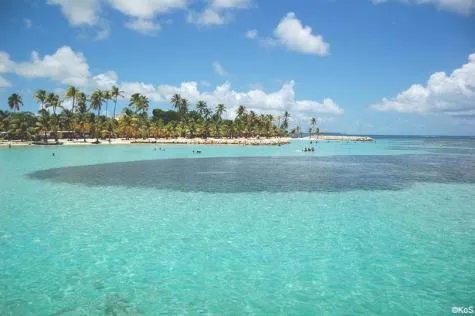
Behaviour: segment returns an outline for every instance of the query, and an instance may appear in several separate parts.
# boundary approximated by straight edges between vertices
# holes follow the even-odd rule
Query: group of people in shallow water
[[[203,152],[200,150],[193,150],[193,154],[200,154]],[[161,147],[159,147],[158,150],[161,151],[166,151],[166,149]],[[154,147],[154,151],[157,151],[157,147]]]
[[[313,147],[307,147],[309,148],[305,147],[303,151],[304,152],[313,152],[315,151],[315,147],[311,146]],[[313,141],[310,141],[310,144],[313,144]],[[316,140],[315,143],[318,143]]]

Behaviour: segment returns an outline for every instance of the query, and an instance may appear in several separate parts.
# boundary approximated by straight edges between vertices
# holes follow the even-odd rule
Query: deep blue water
[[[68,183],[101,186],[114,186],[145,187],[183,191],[194,191],[230,193],[241,192],[284,192],[303,191],[308,192],[323,191],[334,192],[352,190],[400,190],[408,187],[415,183],[475,183],[475,155],[424,155],[373,156],[360,155],[356,156],[321,157],[310,156],[304,157],[240,157],[188,159],[153,160],[102,164],[41,170],[28,175],[34,179],[60,181]]]

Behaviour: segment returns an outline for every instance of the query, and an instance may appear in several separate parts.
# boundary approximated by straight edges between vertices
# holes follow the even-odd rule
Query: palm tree
[[[283,121],[281,127],[283,130],[287,130],[288,129],[288,125],[290,116],[290,113],[287,111],[285,111],[283,117]]]
[[[34,126],[36,122],[36,119],[32,113],[28,112],[15,113],[15,114],[12,118],[9,133],[23,141],[31,138],[35,131]]]
[[[18,93],[14,93],[10,95],[8,99],[8,104],[10,109],[15,111],[19,111],[20,107],[23,106],[23,101],[21,95],[17,94]]]
[[[171,102],[176,111],[178,112],[180,121],[183,120],[183,119],[188,111],[189,105],[189,104],[187,100],[182,98],[180,94],[174,94],[171,100]]]
[[[181,103],[181,101],[182,99],[180,94],[174,94],[171,100],[171,102],[174,108],[178,111],[180,107]]]
[[[52,92],[51,92],[47,94],[46,103],[46,108],[50,108],[50,106],[53,110],[53,115],[51,118],[51,127],[53,134],[54,132],[54,136],[56,143],[58,140],[58,131],[59,125],[58,121],[57,112],[56,113],[57,108],[62,108],[61,100],[60,99],[58,95]]]
[[[124,111],[124,114],[120,117],[119,122],[119,130],[122,135],[127,139],[138,136],[137,135],[137,133],[138,119],[131,110],[126,108]]]
[[[68,109],[63,109],[62,113],[59,116],[60,125],[62,125],[63,129],[67,129],[69,132],[67,133],[71,136],[67,139],[72,141],[72,137],[75,137],[71,134],[74,134],[73,127],[73,123],[74,115],[72,111]]]
[[[223,104],[218,104],[217,108],[216,109],[216,117],[218,121],[222,121],[221,120],[223,114],[226,110],[225,105]]]
[[[110,91],[106,90],[105,90],[101,92],[103,93],[103,100],[106,102],[105,113],[106,118],[108,114],[108,104],[109,100],[111,100],[112,99]]]
[[[136,93],[131,96],[129,106],[135,108],[135,114],[139,113],[138,118],[138,124],[140,131],[141,136],[144,138],[146,137],[146,133],[148,129],[148,120],[147,113],[149,106],[149,101],[147,97],[138,93]]]
[[[113,126],[111,125],[115,124],[116,114],[116,110],[117,102],[119,97],[123,97],[122,92],[117,86],[113,86],[110,91],[110,96],[114,101],[114,106],[113,115],[111,123],[109,127],[110,131],[109,132],[109,142],[111,138],[111,133],[113,129]]]
[[[315,127],[317,123],[317,121],[315,117],[313,117],[311,118],[311,122],[312,128],[310,130],[310,138],[312,137],[312,133],[315,128]]]
[[[203,110],[204,112],[204,117],[205,121],[207,121],[211,115],[211,110],[207,107]]]
[[[116,107],[118,99],[123,97],[122,91],[116,86],[113,86],[110,92],[111,99],[112,97],[114,101],[113,119],[115,119]]]
[[[180,120],[184,120],[182,119],[186,118],[186,114],[188,113],[189,103],[187,99],[182,98],[182,99],[179,106],[179,111]]]
[[[300,136],[301,138],[302,134],[301,136],[301,131],[300,126],[297,126],[296,129],[296,134]]]
[[[76,112],[81,113],[87,112],[87,97],[85,93],[83,92],[79,92],[76,98],[77,98],[77,103]]]
[[[200,115],[203,119],[205,118],[205,114],[207,109],[207,105],[205,101],[199,100],[196,105],[196,109]]]
[[[8,111],[4,111],[0,110],[0,131],[5,132],[7,132],[9,128],[8,127],[10,122],[9,121],[9,115]]]
[[[239,106],[236,112],[237,114],[236,119],[240,119],[246,112],[246,107],[243,105],[239,105]]]
[[[39,89],[34,93],[34,97],[35,101],[39,103],[40,107],[40,109],[44,109],[45,107],[46,100],[47,98],[47,94],[46,90],[40,89]]]
[[[140,112],[142,107],[143,99],[142,95],[139,93],[135,93],[131,95],[128,106],[133,109],[135,109],[134,112],[136,113]]]
[[[311,120],[311,124],[314,129],[315,127],[315,126],[317,123],[317,119],[314,117],[312,117]]]
[[[143,95],[141,101],[140,108],[143,114],[147,114],[148,110],[150,106],[150,102],[148,98],[147,97]]]
[[[45,134],[44,135],[44,141],[47,142],[48,140],[48,132],[50,131],[51,127],[51,120],[49,112],[46,109],[42,108],[39,112],[40,115],[36,124],[36,128],[37,132]]]
[[[86,141],[85,136],[86,130],[89,130],[88,126],[90,126],[89,122],[90,114],[92,114],[88,111],[87,104],[87,98],[85,94],[86,93],[80,92],[77,97],[77,107],[76,107],[78,123],[79,127],[79,131],[81,134],[84,141],[85,143]]]
[[[66,92],[65,95],[65,99],[70,100],[68,99],[72,99],[72,106],[71,111],[74,112],[75,107],[75,103],[77,96],[78,95],[80,91],[75,87],[74,86],[70,86]]]
[[[264,126],[267,137],[271,136],[271,132],[273,128],[273,121],[274,119],[272,115],[270,114],[268,114],[264,116]]]
[[[105,137],[108,130],[110,140],[113,134],[124,137],[134,137],[152,135],[156,137],[175,137],[179,136],[192,137],[235,137],[239,136],[248,137],[272,136],[289,134],[283,128],[288,128],[290,114],[286,111],[284,123],[280,126],[280,122],[275,121],[271,114],[258,114],[253,111],[247,112],[245,105],[240,105],[236,111],[236,118],[232,121],[223,119],[226,108],[223,104],[217,104],[214,114],[204,101],[197,102],[195,110],[189,111],[189,102],[178,94],[173,96],[172,101],[176,111],[163,111],[155,108],[152,119],[148,118],[149,100],[145,95],[136,93],[131,96],[129,106],[124,110],[124,114],[117,122],[116,115],[118,99],[123,96],[119,88],[115,86],[109,91],[96,90],[89,99],[75,87],[69,87],[64,99],[72,100],[71,111],[62,107],[62,100],[57,94],[40,89],[34,92],[33,97],[41,109],[36,117],[31,113],[0,111],[0,130],[9,132],[9,137],[27,139],[34,134],[39,135],[47,141],[49,136],[58,139],[58,130],[67,128],[86,139],[86,134],[94,132],[97,144],[100,137]],[[18,112],[23,103],[19,94],[12,94],[8,100],[11,109]],[[107,105],[110,100],[114,101],[113,117],[109,118]],[[106,108],[106,117],[102,116],[101,110],[105,102]],[[89,102],[95,114],[89,111]]]
[[[91,108],[95,110],[97,110],[96,124],[96,128],[95,132],[96,136],[96,143],[99,143],[99,138],[98,140],[99,134],[99,128],[100,114],[102,106],[102,104],[104,100],[102,91],[98,89],[99,90],[94,91],[90,99]]]
[[[137,114],[138,113],[142,115],[145,115],[148,110],[149,106],[149,99],[144,95],[138,94],[140,93],[136,93],[131,96],[129,104],[129,107],[135,108],[135,113]]]
[[[59,96],[52,92],[49,92],[46,99],[46,108],[52,107],[54,116],[56,116],[56,112],[57,108],[61,108],[62,106]]]

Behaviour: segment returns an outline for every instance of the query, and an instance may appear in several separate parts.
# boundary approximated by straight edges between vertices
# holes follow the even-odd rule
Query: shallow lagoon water
[[[266,314],[352,314],[450,314],[452,306],[474,306],[475,258],[474,139],[383,138],[372,144],[336,143],[318,143],[316,153],[299,152],[309,142],[295,141],[290,146],[274,147],[208,146],[165,146],[166,152],[154,151],[154,145],[45,148],[17,148],[0,150],[0,315],[47,315]],[[192,154],[193,149],[202,149],[203,155]],[[146,169],[142,177],[136,177],[137,171]],[[115,177],[119,170],[126,177]],[[309,167],[313,173],[303,174]]]

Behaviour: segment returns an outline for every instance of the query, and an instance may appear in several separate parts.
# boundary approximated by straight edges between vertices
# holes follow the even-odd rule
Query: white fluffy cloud
[[[240,8],[246,8],[250,6],[252,1],[248,0],[212,0],[211,2],[211,6],[217,8],[223,9]]]
[[[86,85],[90,76],[89,69],[86,59],[83,54],[79,52],[74,52],[69,46],[63,46],[56,51],[53,55],[45,55],[42,59],[37,51],[33,51],[32,54],[31,61],[27,62],[14,63],[9,67],[13,67],[14,72],[21,76],[29,78],[46,78],[66,84],[81,86]]]
[[[310,54],[322,56],[328,55],[330,50],[330,45],[326,43],[321,35],[316,35],[312,34],[312,28],[308,26],[304,26],[299,19],[296,18],[295,13],[290,12],[282,19],[274,31],[274,35],[279,42],[290,50],[305,54]]]
[[[11,87],[11,83],[7,80],[1,76],[0,77],[0,88],[6,88]]]
[[[255,29],[251,29],[253,30],[248,30],[245,34],[246,37],[250,39],[256,39],[258,36],[258,31]]]
[[[327,98],[320,102],[313,100],[298,100],[295,96],[295,83],[291,81],[285,82],[279,90],[272,92],[265,92],[260,86],[248,91],[235,91],[228,81],[211,91],[200,91],[200,84],[194,81],[184,82],[179,85],[171,85],[163,84],[157,85],[139,82],[120,81],[118,76],[113,70],[91,76],[86,58],[82,53],[76,52],[67,46],[63,46],[53,54],[42,57],[36,52],[32,52],[32,60],[28,62],[18,62],[11,61],[9,55],[4,52],[0,52],[0,73],[12,73],[29,78],[44,78],[67,85],[74,85],[80,87],[89,94],[93,89],[109,89],[114,85],[118,85],[128,98],[132,93],[142,93],[156,103],[168,104],[173,95],[177,93],[188,99],[193,104],[200,100],[204,100],[212,107],[222,103],[228,107],[228,117],[233,117],[236,109],[241,103],[253,111],[271,113],[277,115],[287,110],[299,116],[318,114],[340,115],[344,113],[343,109],[331,99]],[[9,86],[9,82],[0,76],[0,86]],[[214,66],[218,71],[226,72],[217,61]]]
[[[173,10],[182,9],[187,9],[189,2],[188,0],[132,0],[107,0],[107,3],[113,8],[130,17],[131,18],[125,25],[126,27],[139,32],[140,34],[151,35],[156,34],[160,29],[160,25],[155,21],[156,15],[167,13]]]
[[[111,87],[118,84],[118,75],[113,71],[107,71],[109,72],[99,74],[95,76],[92,77],[92,82],[94,87],[96,87],[100,89],[111,89]]]
[[[214,71],[220,76],[224,76],[228,73],[219,61],[214,61],[212,65]]]
[[[413,85],[408,89],[400,93],[394,98],[385,98],[380,102],[371,106],[374,110],[383,111],[412,112],[421,113],[430,113],[428,112],[443,113],[452,116],[473,116],[475,112],[475,53],[468,56],[468,62],[448,75],[444,72],[437,72],[432,74],[425,85],[417,84]]]
[[[97,40],[103,40],[109,37],[111,31],[110,28],[111,28],[109,22],[105,20],[101,20],[98,25],[98,28],[97,33],[94,39]]]
[[[4,73],[9,72],[11,71],[14,65],[14,62],[10,60],[9,54],[8,54],[5,52],[0,51],[0,73]]]
[[[206,9],[202,12],[193,12],[195,11],[190,12],[187,16],[187,22],[190,23],[198,25],[206,26],[217,25],[225,24],[226,23],[228,19],[224,16],[217,10],[212,9],[208,8],[209,9]]]
[[[344,110],[336,104],[333,100],[329,98],[325,98],[322,103],[318,102],[309,100],[297,101],[296,104],[296,109],[301,112],[311,112],[315,110],[313,109],[318,109],[317,113],[331,114],[335,114],[340,115],[344,114]]]
[[[137,18],[149,19],[154,18],[157,14],[164,13],[168,12],[174,9],[186,9],[188,6],[188,1],[186,0],[120,0],[108,0],[108,3],[114,8],[126,15]]]
[[[232,119],[238,106],[242,104],[246,106],[249,110],[253,110],[259,113],[264,112],[278,115],[287,110],[300,116],[304,114],[317,114],[342,115],[345,111],[331,99],[327,98],[321,102],[310,100],[296,100],[295,95],[295,83],[291,81],[284,83],[278,91],[267,93],[260,89],[253,89],[246,92],[240,92],[233,90],[231,84],[228,82],[216,87],[213,91],[207,91],[201,92],[197,81],[182,82],[179,86],[165,85],[155,85],[138,82],[125,82],[121,85],[121,89],[125,91],[128,96],[137,92],[144,94],[156,103],[168,103],[174,94],[178,93],[183,97],[187,99],[193,104],[200,100],[206,101],[209,105],[213,107],[221,103],[225,104],[228,109],[228,117]]]
[[[47,0],[47,4],[60,6],[61,11],[72,27],[81,27],[85,26],[90,27],[94,27],[97,32],[96,36],[93,38],[96,40],[102,40],[107,38],[110,33],[110,26],[108,21],[100,17],[101,5],[101,0]]]
[[[71,25],[75,26],[86,25],[94,25],[98,22],[99,18],[100,4],[99,0],[47,0],[47,3],[53,5],[59,5],[63,14],[67,19]]]
[[[0,73],[11,73],[22,77],[34,79],[37,78],[47,79],[61,84],[78,86],[85,90],[89,90],[97,88],[106,89],[118,84],[118,75],[113,71],[109,71],[94,76],[90,75],[89,66],[85,57],[81,52],[76,52],[68,46],[63,46],[58,49],[52,54],[41,57],[39,53],[34,50],[30,61],[20,62],[12,61],[7,53],[0,51]],[[5,80],[0,80],[0,84],[4,86],[11,86],[9,82]]]
[[[383,3],[391,1],[397,1],[406,3],[419,4],[431,4],[437,7],[438,9],[443,10],[452,11],[464,15],[470,15],[475,9],[475,0],[369,0],[375,4]]]
[[[259,39],[257,30],[251,30],[246,33],[246,37],[250,39],[255,39],[259,40],[260,44],[264,46],[269,47],[280,45],[285,47],[289,50],[304,54],[323,56],[329,55],[330,51],[330,46],[321,35],[315,34],[310,26],[303,25],[293,12],[288,12],[281,20],[274,31],[274,37],[263,38]]]
[[[126,27],[130,29],[134,30],[145,35],[154,35],[160,31],[160,25],[151,20],[139,18],[138,19],[134,19],[126,23]]]
[[[199,12],[192,10],[191,5],[195,2],[190,0],[81,0],[47,0],[47,4],[60,6],[62,13],[73,27],[84,26],[95,26],[103,24],[105,20],[100,16],[101,6],[107,6],[116,10],[129,17],[129,21],[125,25],[126,27],[147,35],[154,34],[160,29],[160,25],[156,21],[157,16],[176,10],[188,11],[187,20],[190,23],[207,26],[225,24],[232,20],[232,10],[248,8],[251,4],[251,0],[207,0],[205,8]],[[108,36],[109,30],[101,26],[95,39],[103,39]]]
[[[132,94],[136,93],[140,93],[146,96],[151,100],[154,102],[164,102],[163,98],[159,92],[158,92],[156,87],[152,84],[148,84],[141,82],[122,82],[120,86],[120,89],[124,91],[126,97],[130,97]]]
[[[251,0],[208,0],[208,6],[201,12],[190,11],[187,17],[187,22],[202,26],[208,26],[225,24],[229,22],[233,19],[232,11],[238,9],[245,9],[251,7]]]

